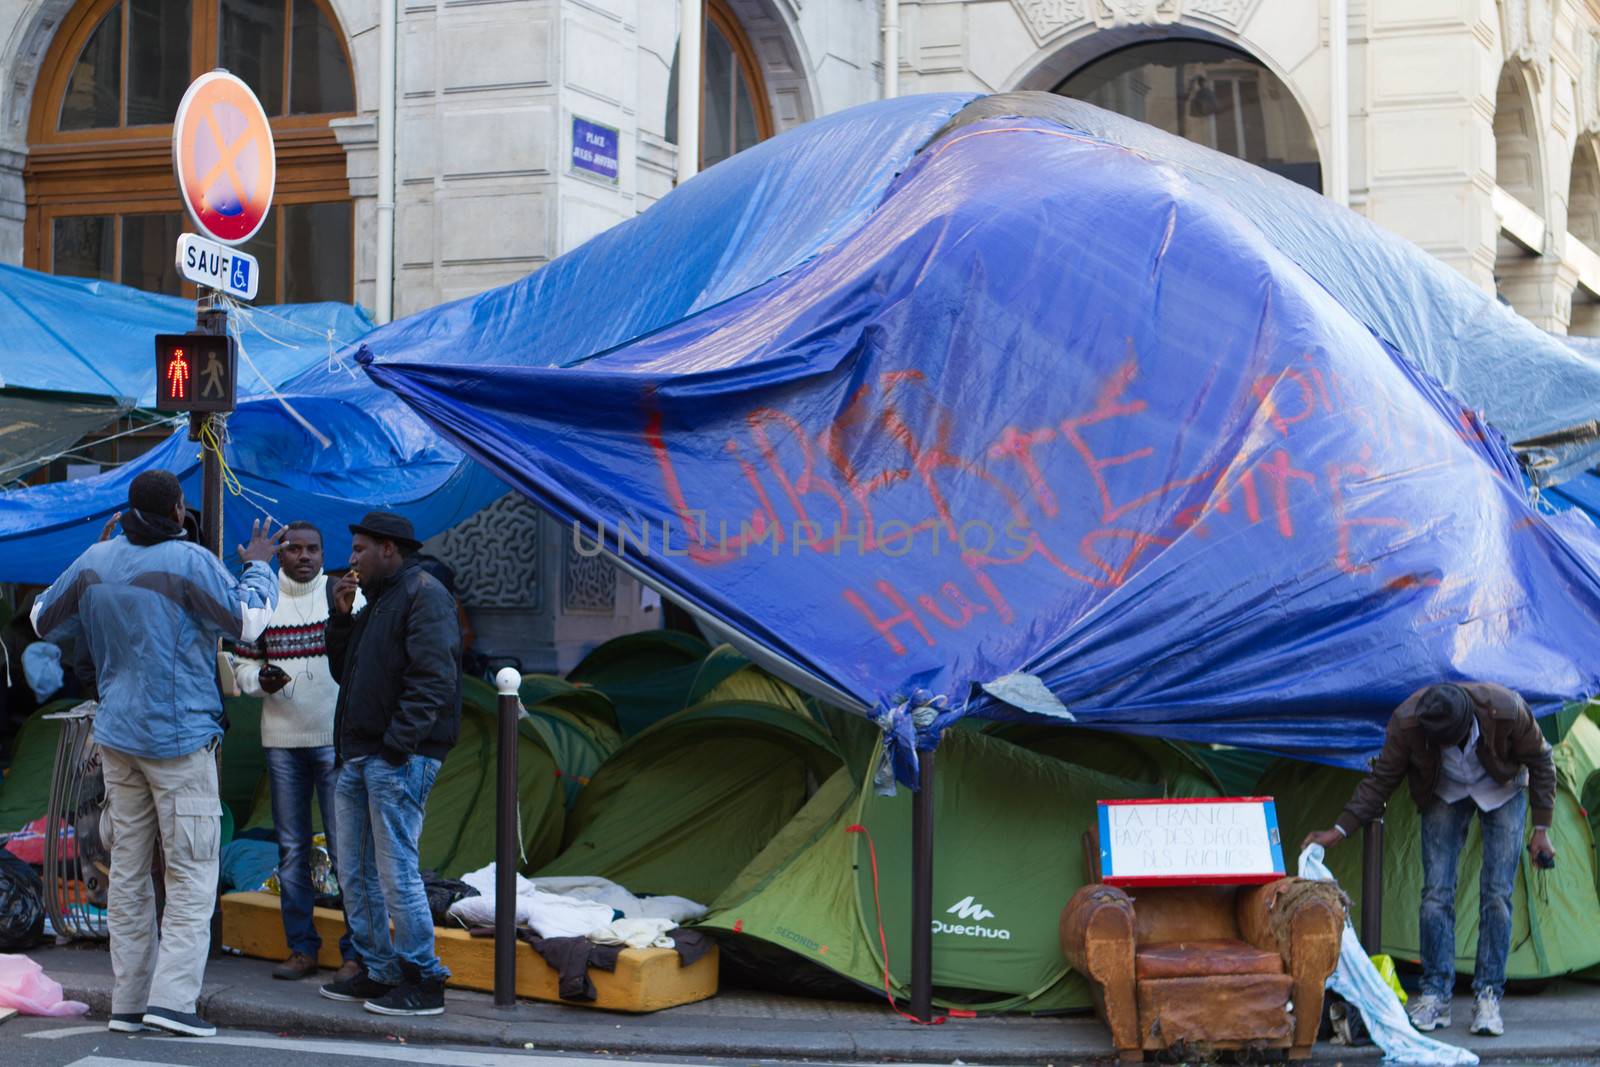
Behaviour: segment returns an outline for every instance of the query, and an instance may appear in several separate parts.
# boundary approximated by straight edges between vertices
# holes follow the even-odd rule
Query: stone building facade
[[[0,0],[0,258],[155,287],[170,284],[157,255],[178,215],[162,166],[159,112],[194,72],[227,60],[277,84],[284,220],[273,245],[282,296],[351,298],[371,308],[378,293],[379,4],[397,4],[393,314],[404,315],[519,278],[668,193],[676,171],[677,0]],[[1600,0],[899,0],[899,92],[1053,90],[1115,108],[1259,163],[1326,192],[1427,249],[1549,331],[1600,335]],[[704,0],[702,81],[707,115],[700,155],[707,164],[774,132],[882,95],[884,0]],[[469,602],[501,647],[518,645],[547,668],[609,632],[647,622],[630,579],[590,575],[555,528],[524,505],[507,503],[444,537],[441,551],[463,563]],[[613,131],[616,177],[572,163],[577,129]],[[483,545],[509,534],[533,533],[534,573]]]

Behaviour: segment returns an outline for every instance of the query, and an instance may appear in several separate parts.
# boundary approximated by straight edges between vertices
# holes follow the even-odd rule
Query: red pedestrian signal
[[[161,411],[226,412],[234,409],[236,386],[236,349],[231,337],[210,334],[163,335],[156,336],[156,408]]]

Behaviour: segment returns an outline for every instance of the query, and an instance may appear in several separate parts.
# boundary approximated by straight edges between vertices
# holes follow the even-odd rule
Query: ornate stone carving
[[[518,493],[509,493],[454,527],[429,540],[423,549],[446,562],[455,572],[459,596],[468,607],[537,609],[539,605],[538,557],[540,512],[535,505]]]
[[[1087,0],[1012,0],[1015,8],[1037,38],[1042,41],[1071,26],[1085,20]]]
[[[1040,42],[1083,22],[1090,21],[1101,28],[1169,24],[1177,21],[1186,13],[1235,27],[1242,21],[1251,0],[1012,0],[1016,9]]]
[[[1244,19],[1248,5],[1247,0],[1190,0],[1185,9],[1193,15],[1206,17],[1214,21],[1221,22],[1233,27],[1238,27]]]
[[[572,537],[564,537],[563,596],[563,610],[568,613],[613,615],[616,609],[617,569],[603,554],[585,555],[579,552]],[[587,547],[594,548],[590,541]]]
[[[1091,15],[1097,24],[1103,27],[1162,24],[1174,22],[1182,15],[1183,0],[1092,0]]]
[[[1507,59],[1515,57],[1530,65],[1540,77],[1547,71],[1551,58],[1553,44],[1554,24],[1553,0],[1503,0],[1502,12],[1505,52]]]

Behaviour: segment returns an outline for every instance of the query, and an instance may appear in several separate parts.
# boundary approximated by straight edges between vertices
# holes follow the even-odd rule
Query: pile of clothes
[[[590,966],[613,972],[622,949],[676,949],[682,966],[691,965],[710,951],[712,943],[704,933],[681,926],[705,915],[707,907],[679,896],[636,896],[616,883],[600,877],[553,877],[532,879],[516,876],[516,919],[519,939],[527,941],[560,975],[560,995],[565,999],[594,1001],[597,992],[587,973]],[[463,876],[460,881],[477,892],[454,902],[447,911],[450,920],[468,929],[475,936],[493,937],[496,908],[496,873],[494,864]]]

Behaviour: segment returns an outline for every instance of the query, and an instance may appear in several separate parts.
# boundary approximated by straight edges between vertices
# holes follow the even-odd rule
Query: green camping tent
[[[1541,979],[1582,971],[1600,962],[1600,883],[1594,824],[1580,799],[1589,789],[1600,794],[1600,726],[1586,716],[1578,718],[1555,750],[1558,780],[1555,816],[1550,835],[1559,855],[1557,867],[1548,871],[1534,868],[1524,852],[1514,892],[1513,943],[1507,971],[1510,979]],[[1404,784],[1390,800],[1385,815],[1383,950],[1401,960],[1420,960],[1418,921],[1422,881],[1418,813]],[[1285,760],[1275,764],[1259,784],[1260,793],[1275,796],[1285,843],[1295,848],[1309,830],[1329,827],[1347,802],[1361,775],[1355,772]],[[1470,974],[1475,962],[1481,844],[1478,827],[1474,820],[1463,855],[1456,900],[1456,950],[1458,971]],[[1328,865],[1343,887],[1359,899],[1362,849],[1354,843],[1328,850]],[[1352,919],[1359,927],[1361,902],[1355,898]]]
[[[550,675],[524,674],[519,697],[528,716],[540,723],[555,759],[565,791],[566,807],[571,810],[579,793],[599,767],[621,744],[615,711],[608,699],[596,689],[574,685]]]
[[[465,678],[460,739],[443,762],[428,800],[419,845],[419,866],[452,878],[485,866],[494,861],[497,776],[498,699],[494,689],[480,679]],[[545,724],[524,718],[519,724],[518,773],[521,846],[526,868],[538,865],[558,851],[565,817],[565,806],[554,753],[559,744]],[[269,778],[261,776],[245,829],[273,827]],[[315,832],[322,832],[321,808],[313,798],[312,812]]]
[[[55,700],[31,715],[18,733],[11,768],[0,786],[0,833],[11,832],[46,814],[60,725],[43,717],[76,707],[80,700]],[[260,699],[236,696],[223,702],[229,726],[223,738],[219,784],[220,796],[236,818],[250,811],[265,770],[265,757],[260,741]]]
[[[745,701],[726,701],[690,708],[662,721],[625,743],[592,777],[567,820],[567,843],[560,855],[537,871],[541,875],[600,875],[638,893],[679,895],[704,903],[711,901],[796,813],[812,791],[841,765],[825,731],[787,708]]]
[[[589,653],[568,675],[568,682],[594,687],[612,701],[623,736],[632,737],[653,724],[690,705],[689,694],[709,649],[705,642],[691,635],[669,630],[650,630],[624,635],[605,642]]]
[[[495,689],[480,679],[468,677],[464,681],[461,736],[441,767],[428,801],[419,846],[419,865],[451,878],[483,867],[495,860],[498,700]],[[519,820],[523,865],[527,870],[536,867],[558,852],[565,818],[565,799],[558,771],[553,736],[537,720],[523,719],[519,724],[518,772]]]
[[[789,708],[803,715],[816,717],[816,702],[791,685],[771,675],[727,644],[716,646],[702,662],[688,693],[688,706],[717,701],[732,700],[755,701]]]
[[[0,781],[0,834],[11,833],[46,815],[49,802],[49,793],[61,727],[58,721],[47,721],[44,717],[75,707],[78,700],[57,700],[40,707],[24,722],[15,739],[10,769]]]
[[[1197,759],[1186,748],[1160,738],[1104,732],[1067,725],[1020,722],[992,724],[985,732],[1037,753],[1115,777],[1162,786],[1162,796],[1177,798],[1215,797],[1224,795],[1221,784],[1206,764]]]
[[[1096,800],[1158,796],[1159,787],[1114,777],[1038,754],[977,731],[947,731],[935,761],[934,981],[939,1002],[994,1011],[1051,1011],[1089,1007],[1089,989],[1066,965],[1060,951],[1057,930],[1061,909],[1086,879],[1082,836],[1095,817]],[[901,998],[909,979],[911,794],[902,788],[894,798],[878,797],[870,787],[870,777],[837,772],[724,890],[700,925],[778,946],[871,990],[885,987],[879,920],[888,941],[890,983]]]

